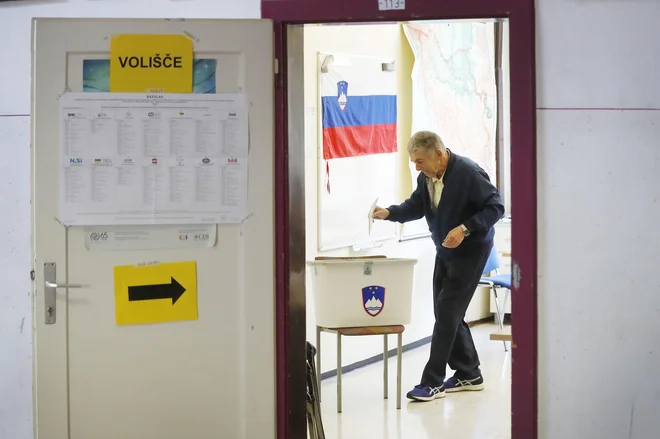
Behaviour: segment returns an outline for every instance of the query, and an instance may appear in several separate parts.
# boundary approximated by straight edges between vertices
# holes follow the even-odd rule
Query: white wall
[[[0,216],[0,276],[3,280],[3,287],[0,293],[0,439],[31,439],[32,429],[32,360],[30,300],[30,223],[29,184],[30,158],[29,117],[0,117],[0,154],[3,158],[0,162],[0,202],[3,212]]]
[[[173,2],[165,0],[119,0],[109,1],[61,0],[56,2],[27,1],[0,3],[0,51],[0,131],[0,205],[3,210],[0,220],[0,277],[3,281],[3,288],[0,294],[0,439],[32,439],[32,362],[29,270],[30,266],[29,156],[30,138],[30,33],[32,17],[121,17],[142,18],[146,17],[165,18],[260,18],[260,0],[198,0],[186,2]]]
[[[541,439],[651,439],[660,436],[660,385],[656,377],[660,368],[660,279],[656,274],[660,243],[660,89],[660,40],[657,36],[660,3],[649,1],[537,0],[537,90],[538,116],[539,274],[539,428]]]
[[[360,55],[380,56],[396,60],[398,92],[398,119],[399,164],[401,187],[401,201],[409,196],[412,190],[408,165],[409,158],[404,147],[411,134],[412,100],[412,90],[411,70],[414,61],[412,52],[400,25],[396,24],[383,25],[305,26],[305,104],[307,117],[316,118],[321,110],[317,106],[317,84],[318,80],[317,57],[318,52],[345,53]],[[432,276],[434,267],[435,247],[430,238],[400,242],[396,239],[385,242],[382,247],[355,253],[349,248],[319,252],[317,245],[317,183],[318,179],[317,150],[317,125],[313,122],[306,125],[305,163],[306,242],[307,260],[313,260],[315,256],[358,256],[383,254],[389,257],[414,258],[419,260],[415,270],[411,323],[404,333],[404,345],[431,336],[434,323],[432,307]],[[349,365],[383,353],[382,336],[346,337],[342,342],[342,365]],[[478,289],[465,317],[469,320],[479,320],[489,314],[489,295],[484,289]],[[322,334],[322,372],[336,369],[336,335]],[[316,344],[316,320],[314,314],[314,294],[311,281],[312,270],[307,271],[307,339]],[[394,350],[397,340],[392,335],[389,347]]]

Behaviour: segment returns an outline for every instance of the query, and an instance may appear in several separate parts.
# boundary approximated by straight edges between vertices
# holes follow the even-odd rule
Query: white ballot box
[[[339,328],[396,325],[405,325],[410,324],[414,269],[418,260],[379,257],[367,258],[319,258],[308,263],[311,273],[315,312],[317,326],[328,328]]]

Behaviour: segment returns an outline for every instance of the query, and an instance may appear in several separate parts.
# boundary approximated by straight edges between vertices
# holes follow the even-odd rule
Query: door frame
[[[513,327],[511,412],[512,416],[512,439],[537,439],[537,232],[535,18],[534,0],[465,0],[461,2],[440,2],[436,0],[408,0],[405,11],[378,11],[376,0],[337,0],[330,2],[299,0],[261,0],[262,18],[274,20],[275,52],[280,64],[275,93],[276,117],[275,164],[276,287],[277,397],[277,439],[306,439],[305,400],[305,348],[306,332],[305,288],[304,219],[303,144],[290,129],[293,123],[288,110],[293,100],[298,101],[295,88],[289,69],[299,63],[300,47],[295,48],[297,57],[288,58],[289,31],[296,25],[311,23],[369,23],[440,19],[505,18],[509,20],[510,44],[511,198],[516,210],[512,231],[512,267],[514,275],[512,309],[517,321]]]

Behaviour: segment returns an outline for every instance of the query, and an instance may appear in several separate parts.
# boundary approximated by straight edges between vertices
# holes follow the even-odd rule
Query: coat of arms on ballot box
[[[369,286],[362,289],[362,293],[363,305],[365,310],[370,316],[375,317],[380,314],[384,307],[385,295],[385,288],[381,286]]]

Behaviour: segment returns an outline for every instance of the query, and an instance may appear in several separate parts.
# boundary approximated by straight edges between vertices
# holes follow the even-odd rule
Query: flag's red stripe
[[[323,155],[325,160],[336,158],[351,157],[373,154],[397,152],[397,143],[396,124],[383,124],[379,125],[358,126],[335,128],[327,128],[323,129]]]

